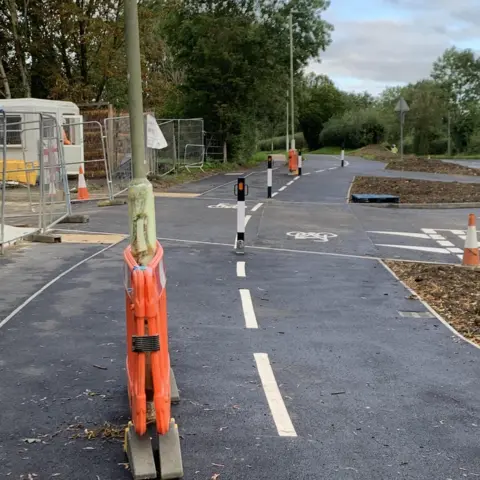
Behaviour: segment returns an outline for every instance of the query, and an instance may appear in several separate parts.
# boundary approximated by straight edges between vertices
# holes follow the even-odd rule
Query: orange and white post
[[[475,214],[470,214],[468,221],[468,226],[464,249],[463,262],[462,260],[463,265],[475,266],[479,265],[479,254],[477,234],[476,227],[476,219]]]
[[[86,183],[83,168],[82,166],[79,167],[78,184],[77,199],[80,200],[88,200],[89,198],[89,194]]]

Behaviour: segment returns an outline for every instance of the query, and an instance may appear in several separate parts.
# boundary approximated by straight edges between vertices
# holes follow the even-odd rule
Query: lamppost
[[[295,138],[294,109],[294,74],[293,51],[293,12],[290,12],[289,17],[290,41],[290,88],[291,110],[291,148],[295,151]]]

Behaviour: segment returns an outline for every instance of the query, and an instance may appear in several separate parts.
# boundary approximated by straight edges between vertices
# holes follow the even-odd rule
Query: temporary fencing
[[[2,147],[0,155],[1,206],[0,215],[0,246],[3,253],[4,246],[37,232],[44,232],[70,214],[70,196],[63,148],[61,127],[53,115],[35,112],[5,112],[0,110],[0,143]]]
[[[167,143],[166,147],[162,149],[147,148],[147,153],[149,160],[150,172],[155,175],[164,175],[173,171],[176,169],[178,161],[177,143],[175,129],[175,122],[172,120],[159,123],[159,127]]]
[[[193,168],[202,168],[205,160],[204,129],[204,122],[202,118],[195,118],[193,119],[164,119],[158,120],[158,123],[173,122],[174,126],[174,131],[176,142],[176,147],[178,162],[178,167]]]
[[[65,118],[65,122],[62,127],[63,143],[64,152],[66,160],[66,165],[69,176],[72,176],[70,187],[73,192],[72,201],[78,201],[85,200],[84,196],[78,194],[78,176],[82,170],[85,176],[90,199],[96,199],[113,198],[113,194],[111,184],[111,176],[107,160],[106,147],[106,136],[102,124],[98,121],[77,121],[73,118],[71,119]]]
[[[168,339],[166,281],[163,258],[164,253],[161,245],[157,240],[157,249],[154,257],[146,267],[137,265],[129,245],[124,251],[127,348],[127,358],[126,363],[128,391],[131,413],[132,423],[126,431],[126,441],[125,448],[128,455],[141,438],[150,444],[147,428],[149,421],[147,414],[147,404],[154,402],[156,431],[159,435],[161,478],[179,478],[183,477],[178,429],[171,415],[172,388]],[[135,479],[136,469],[135,460],[139,455],[131,454],[129,458]],[[156,472],[152,461],[152,473],[138,478],[156,478]],[[162,454],[162,445],[167,448],[169,454]],[[151,445],[144,452],[151,456]]]
[[[217,133],[205,132],[205,157],[206,161],[221,162],[226,162],[226,158],[227,154],[226,149],[226,144],[223,140],[223,136]]]
[[[133,258],[130,246],[125,249],[124,254],[126,269],[126,304],[127,326],[127,344],[128,348],[127,363],[128,387],[132,418],[137,434],[143,435],[147,429],[146,406],[147,400],[153,400],[155,405],[157,432],[164,435],[168,430],[170,418],[170,362],[168,348],[167,306],[166,289],[166,279],[163,261],[163,248],[157,241],[157,250],[155,256],[147,267],[140,267]],[[153,390],[148,392],[145,377],[151,377]]]
[[[130,116],[125,116],[105,118],[104,122],[107,141],[107,155],[111,185],[112,198],[126,191],[132,178],[131,144],[130,129]],[[163,149],[151,144],[148,134],[148,126],[149,118],[155,118],[150,114],[145,112],[145,155],[146,173],[156,175],[164,175],[174,170],[178,164],[178,155],[175,125],[173,120],[156,121],[167,144]]]

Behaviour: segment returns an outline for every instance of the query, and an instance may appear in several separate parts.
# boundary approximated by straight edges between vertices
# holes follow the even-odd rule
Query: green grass
[[[323,147],[319,149],[310,152],[308,153],[315,154],[334,155],[339,155],[341,152],[341,147]]]
[[[276,154],[284,154],[288,159],[288,153],[283,150],[276,150],[272,152],[270,151],[264,151],[256,152],[248,161],[241,165],[249,166],[252,166],[267,161],[269,155]]]

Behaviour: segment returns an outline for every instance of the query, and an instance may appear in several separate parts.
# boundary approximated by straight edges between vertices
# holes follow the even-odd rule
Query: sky
[[[405,84],[429,77],[433,63],[448,47],[470,48],[480,54],[480,0],[331,0],[331,5],[322,17],[334,25],[331,44],[321,56],[321,62],[314,62],[309,65],[308,71],[328,75],[341,89],[349,91],[368,91],[375,95],[379,93],[387,86]]]

